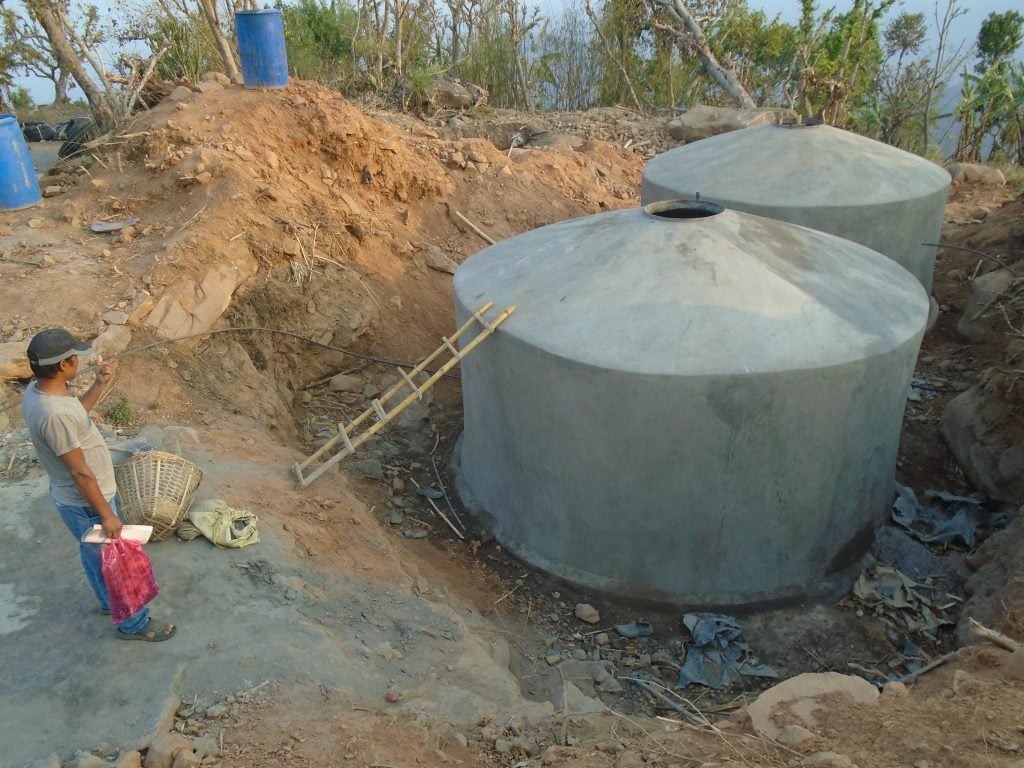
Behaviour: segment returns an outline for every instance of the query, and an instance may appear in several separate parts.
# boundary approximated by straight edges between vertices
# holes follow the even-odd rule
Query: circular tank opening
[[[670,219],[700,219],[718,215],[726,209],[719,204],[697,200],[693,201],[685,200],[669,200],[652,203],[644,207],[644,211],[649,215],[657,218]]]

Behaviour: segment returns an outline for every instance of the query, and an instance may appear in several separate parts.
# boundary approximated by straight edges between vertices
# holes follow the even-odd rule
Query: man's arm
[[[97,513],[100,517],[105,535],[112,540],[120,536],[122,524],[104,497],[94,474],[87,464],[81,448],[75,448],[61,456],[71,475],[73,481],[80,494]]]
[[[95,381],[84,394],[78,398],[87,412],[92,410],[98,402],[101,396],[113,379],[114,372],[116,365],[116,359],[106,362],[100,356],[97,361],[97,369]]]

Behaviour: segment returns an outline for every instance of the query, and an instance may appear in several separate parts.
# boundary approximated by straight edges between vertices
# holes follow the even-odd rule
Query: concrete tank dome
[[[725,133],[674,149],[655,157],[644,167],[641,197],[643,205],[666,199],[691,198],[696,194],[733,209],[803,225],[849,239],[887,255],[912,273],[930,293],[936,249],[922,244],[938,242],[951,177],[943,168],[918,156],[844,130],[821,124],[817,125],[766,125]]]
[[[828,234],[707,204],[673,202],[559,222],[512,238],[473,255],[453,278],[459,324],[487,300],[518,310],[462,364],[465,427],[457,459],[459,488],[469,506],[485,514],[502,544],[528,562],[578,584],[625,596],[699,605],[747,605],[830,592],[864,553],[893,498],[896,454],[906,394],[928,313],[927,295],[909,273],[876,252]]]

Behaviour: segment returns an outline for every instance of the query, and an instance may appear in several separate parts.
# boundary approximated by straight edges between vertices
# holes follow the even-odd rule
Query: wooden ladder
[[[514,306],[508,307],[494,319],[489,321],[483,315],[493,307],[493,302],[489,302],[472,314],[471,318],[459,328],[451,339],[442,336],[442,345],[413,369],[408,372],[399,367],[401,379],[380,397],[372,400],[370,407],[348,424],[338,423],[338,434],[305,460],[293,466],[300,485],[306,487],[328,469],[353,453],[416,400],[421,399],[423,394],[497,329],[515,310]],[[415,383],[415,377],[422,372],[436,359],[447,351],[452,357],[439,368],[420,386]],[[467,332],[474,323],[479,323],[484,329],[460,349],[456,345],[460,337]],[[389,411],[387,406],[406,386],[412,391]],[[357,435],[356,430],[373,415],[378,421]]]

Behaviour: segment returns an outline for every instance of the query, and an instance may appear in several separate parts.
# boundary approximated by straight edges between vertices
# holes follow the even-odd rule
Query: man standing
[[[95,382],[81,397],[76,397],[67,385],[79,372],[79,357],[91,353],[90,344],[76,339],[65,329],[49,329],[34,335],[27,350],[30,366],[36,378],[27,387],[23,401],[24,417],[40,462],[49,476],[52,499],[65,524],[79,544],[80,558],[88,581],[99,601],[102,613],[110,613],[109,603],[101,565],[101,545],[82,543],[82,535],[99,523],[108,539],[118,539],[122,528],[118,513],[119,502],[111,457],[105,442],[89,415],[113,377],[114,364],[100,359]],[[160,627],[150,619],[148,608],[144,607],[117,626],[118,637],[153,642],[163,641],[174,635],[176,628],[170,624]]]

